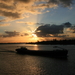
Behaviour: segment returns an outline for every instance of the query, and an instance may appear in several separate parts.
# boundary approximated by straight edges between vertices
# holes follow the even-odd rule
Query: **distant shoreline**
[[[65,44],[61,43],[56,43],[58,44],[54,43],[49,43],[51,44],[47,43],[0,43],[0,45],[5,44],[32,44],[43,45],[75,45],[75,44],[70,43],[66,44],[65,42]]]
[[[3,44],[35,44],[48,45],[75,45],[75,39],[71,40],[59,40],[53,39],[55,40],[48,41],[44,41],[32,42],[27,42],[29,43],[23,42],[11,43],[0,43],[0,45]]]

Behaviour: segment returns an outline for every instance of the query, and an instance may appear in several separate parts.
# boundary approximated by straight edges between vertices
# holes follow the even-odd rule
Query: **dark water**
[[[35,56],[27,55],[20,55],[15,52],[15,49],[21,46],[25,46],[29,49],[40,50],[52,50],[54,45],[34,45],[18,44],[10,44],[12,45],[6,44],[8,45],[0,45],[0,75],[75,75],[75,46],[73,45],[60,45],[60,47],[68,49],[68,58],[66,59],[59,59],[48,57]]]

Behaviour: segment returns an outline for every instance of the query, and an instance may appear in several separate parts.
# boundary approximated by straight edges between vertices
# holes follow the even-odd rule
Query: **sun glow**
[[[38,41],[38,38],[36,34],[32,34],[32,38],[35,42]]]
[[[37,37],[37,35],[36,34],[32,34],[33,37]]]

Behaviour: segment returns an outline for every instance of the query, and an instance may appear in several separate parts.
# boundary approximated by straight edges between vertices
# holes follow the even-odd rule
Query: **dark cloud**
[[[10,10],[14,10],[16,8],[14,6],[5,4],[4,3],[0,3],[0,9],[4,9],[5,11],[5,9]]]
[[[13,31],[5,31],[5,34],[3,34],[0,36],[4,38],[8,37],[12,37],[19,36],[21,34],[19,32]]]
[[[65,27],[71,27],[73,25],[69,22],[68,22],[61,24]]]
[[[59,37],[58,33],[59,34],[63,34],[64,32],[64,28],[66,27],[70,27],[71,25],[71,23],[67,22],[65,23],[64,23],[60,25],[52,25],[48,24],[41,26],[38,27],[35,32],[37,36],[42,37]]]
[[[50,5],[52,3],[53,4],[57,4],[57,5],[61,4],[62,6],[67,7],[71,6],[73,4],[73,0],[49,0]]]
[[[19,36],[23,37],[24,36],[28,36],[30,34],[26,33],[22,33],[15,31],[5,31],[5,33],[0,35],[0,37],[6,38],[7,37],[14,37],[18,36],[19,38]]]
[[[3,37],[10,37],[19,36],[21,34],[19,32],[13,31],[6,31],[4,32],[8,35],[4,35]]]
[[[14,19],[18,18],[16,19],[20,18],[21,15],[20,14],[16,12],[16,13],[3,11],[0,10],[0,14],[6,17],[9,17]]]

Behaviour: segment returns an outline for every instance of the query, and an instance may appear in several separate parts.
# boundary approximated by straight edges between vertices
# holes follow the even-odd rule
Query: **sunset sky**
[[[64,39],[75,39],[75,0],[0,0],[0,43],[17,42],[35,42],[39,40],[40,41],[44,40],[48,40],[57,39],[57,40]]]

